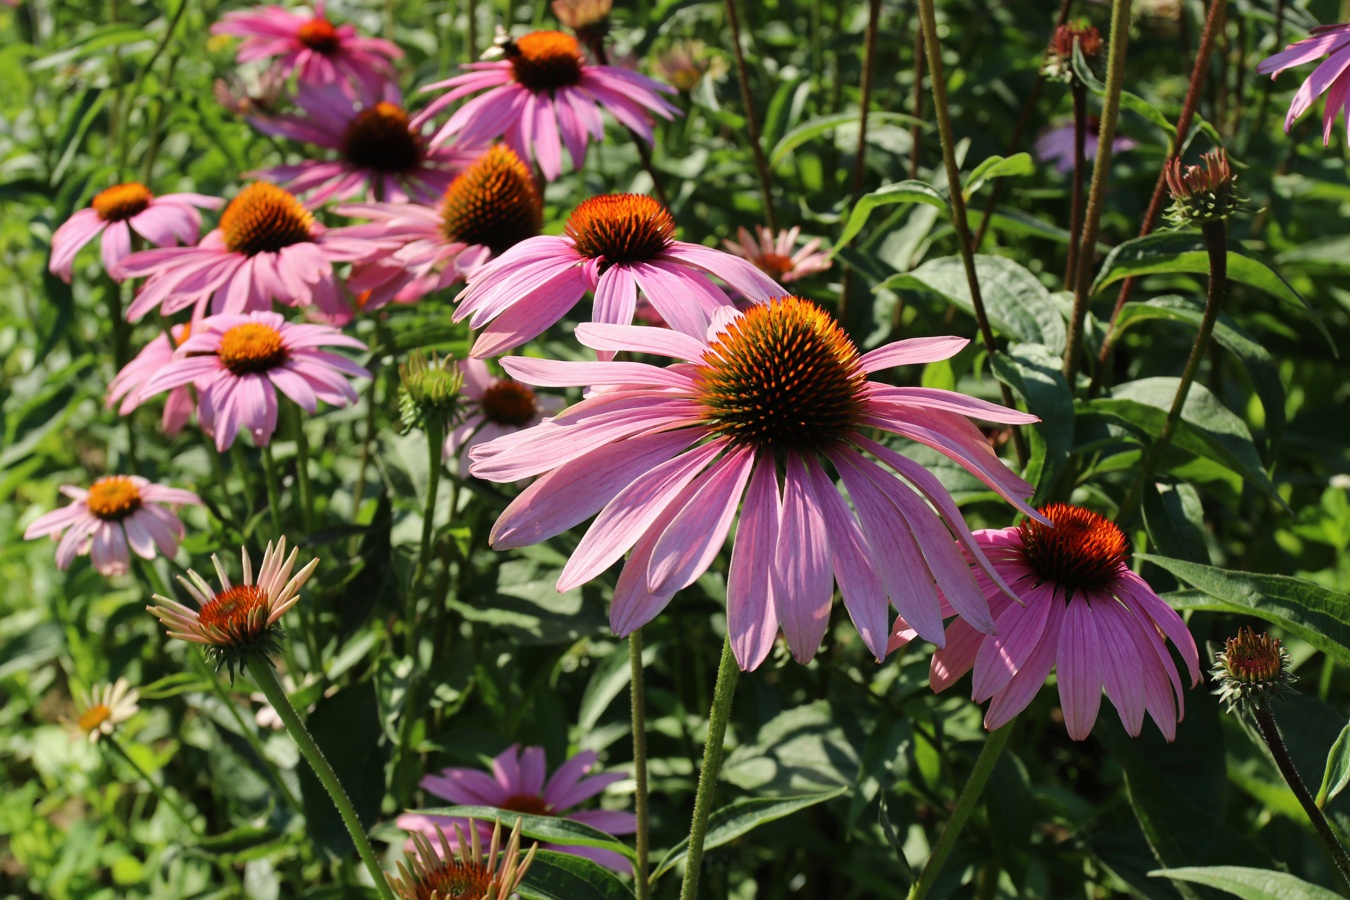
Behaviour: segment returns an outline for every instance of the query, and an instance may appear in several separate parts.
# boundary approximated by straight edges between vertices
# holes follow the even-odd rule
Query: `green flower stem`
[[[283,532],[280,513],[280,502],[279,479],[276,465],[273,456],[270,445],[264,445],[262,449],[265,471],[265,480],[269,509],[275,536],[280,536]]]
[[[153,778],[132,758],[112,735],[103,736],[103,742],[126,762],[149,786],[160,802],[170,808],[181,822],[196,836],[201,837],[201,831],[199,827],[178,802],[170,797],[161,785]]]
[[[217,673],[210,668],[201,654],[194,654],[198,671],[207,681],[238,727],[240,733],[259,759],[271,781],[285,800],[289,808],[297,812],[301,810],[301,804],[267,756],[257,733],[256,725],[252,725],[245,721],[232,697],[221,683]]]
[[[631,671],[630,692],[631,700],[635,779],[635,804],[637,820],[636,843],[637,862],[635,879],[637,891],[637,900],[650,900],[649,865],[649,818],[645,696],[642,632],[640,628],[630,634],[629,644]]]
[[[922,900],[930,893],[947,858],[954,847],[966,822],[973,811],[1011,734],[1013,723],[1009,722],[990,734],[960,795],[950,818],[920,875],[908,894],[908,900]]]
[[[314,496],[308,468],[309,456],[309,447],[304,428],[304,417],[300,408],[296,406],[292,409],[296,446],[296,470],[303,526],[306,534],[312,534],[314,530]]]
[[[991,357],[998,351],[980,289],[959,166],[956,159],[956,150],[938,34],[934,0],[919,0],[920,19],[926,58],[947,179],[953,225],[958,237],[958,246],[971,295],[975,316],[985,348]],[[1010,430],[1019,465],[1025,465],[1028,455],[1026,443],[1019,427],[1015,425]],[[1011,390],[1006,384],[1000,383],[1003,404],[1009,407],[1015,406]]]
[[[680,893],[680,900],[695,900],[698,894],[698,885],[709,819],[724,750],[724,741],[739,671],[728,634],[724,642],[715,685],[709,720],[708,732],[697,790],[685,872]]]
[[[433,540],[436,503],[441,475],[443,448],[445,437],[445,424],[435,417],[428,417],[425,428],[428,445],[428,486],[418,558],[407,594],[407,605],[405,615],[406,652],[408,656],[414,656],[415,644],[417,605],[430,563],[431,551]]]
[[[1253,713],[1258,729],[1282,775],[1301,805],[1332,860],[1339,876],[1339,887],[1343,896],[1350,896],[1350,858],[1301,778],[1289,754],[1272,713],[1265,708],[1256,708]]]
[[[1179,424],[1189,391],[1206,350],[1226,293],[1227,253],[1226,224],[1222,221],[1203,223],[1202,230],[1209,259],[1210,273],[1204,314],[1193,346],[1184,368],[1173,402],[1159,436],[1148,449],[1141,461],[1136,479],[1121,506],[1118,520],[1123,522],[1132,515],[1140,503],[1143,491]]]
[[[280,717],[306,759],[335,804],[369,873],[382,900],[396,900],[370,843],[348,796],[328,762],[300,719],[278,679],[270,661],[265,657],[255,654],[249,657],[247,667],[250,674]]]
[[[777,232],[777,217],[772,198],[771,177],[761,142],[761,136],[753,102],[753,95],[749,80],[748,71],[741,43],[741,35],[735,0],[723,0],[732,40],[732,46],[747,125],[747,134],[758,174],[764,201],[766,222],[771,231]]]

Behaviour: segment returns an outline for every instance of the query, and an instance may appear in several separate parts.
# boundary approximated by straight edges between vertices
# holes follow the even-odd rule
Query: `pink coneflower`
[[[1285,118],[1284,129],[1288,134],[1294,121],[1310,108],[1315,99],[1323,93],[1327,93],[1323,120],[1324,146],[1328,144],[1335,119],[1345,109],[1350,107],[1350,30],[1350,23],[1314,27],[1309,38],[1295,43],[1259,63],[1255,69],[1259,74],[1271,74],[1272,80],[1285,70],[1308,63],[1324,55],[1328,56],[1327,60],[1317,67],[1299,88]],[[1347,132],[1350,136],[1350,114],[1346,114]]]
[[[365,344],[325,325],[288,323],[276,312],[254,312],[241,315],[222,314],[199,321],[172,361],[146,383],[141,391],[146,396],[193,382],[199,386],[198,417],[203,429],[213,437],[221,453],[230,447],[241,427],[250,432],[256,446],[267,446],[276,427],[278,410],[275,390],[279,390],[306,411],[314,414],[319,400],[340,407],[359,399],[345,376],[371,377],[367,369],[343,357],[317,348],[330,345],[365,350]]]
[[[1072,172],[1074,165],[1074,127],[1072,123],[1057,126],[1041,134],[1034,147],[1037,158],[1042,162],[1051,163],[1062,173]],[[1088,116],[1084,146],[1085,161],[1090,164],[1096,159],[1100,122],[1098,117]],[[1130,138],[1118,135],[1113,142],[1112,153],[1120,153],[1134,148],[1138,143]]]
[[[95,745],[103,737],[112,735],[118,725],[131,719],[139,710],[139,692],[123,677],[110,684],[106,683],[95,685],[88,695],[79,698],[74,729]]]
[[[947,359],[968,342],[951,336],[895,342],[861,355],[837,323],[809,301],[786,297],[742,311],[723,310],[702,339],[662,329],[602,324],[578,325],[577,339],[596,350],[650,353],[686,361],[667,368],[632,362],[561,362],[512,356],[502,362],[511,375],[532,385],[592,387],[590,397],[538,426],[479,446],[472,453],[472,475],[499,483],[543,475],[510,504],[491,531],[496,548],[514,548],[542,541],[599,513],[558,578],[558,590],[568,590],[598,576],[632,549],[613,596],[610,625],[623,636],[654,618],[677,591],[691,584],[717,557],[743,499],[727,580],[727,624],[735,656],[743,669],[755,669],[768,655],[780,624],[796,659],[810,660],[826,630],[836,579],[848,611],[869,649],[883,658],[889,629],[887,597],[927,638],[942,641],[939,588],[976,627],[992,632],[994,620],[959,548],[965,545],[977,563],[990,571],[951,497],[930,472],[864,434],[876,428],[921,442],[949,456],[1023,511],[1032,488],[1003,464],[967,415],[1002,423],[1034,423],[1036,417],[944,390],[892,386],[868,380],[869,374],[891,367]],[[857,511],[855,517],[826,467],[838,473]]]
[[[709,51],[703,41],[694,39],[676,41],[654,56],[651,63],[652,69],[660,78],[669,83],[683,93],[690,94],[704,77],[719,78],[728,68],[725,60]]]
[[[53,233],[50,271],[67,283],[71,282],[73,262],[79,250],[101,233],[102,264],[115,278],[120,262],[131,253],[131,236],[133,231],[157,248],[196,242],[200,228],[200,216],[196,208],[217,209],[224,201],[193,193],[176,193],[156,197],[143,184],[131,182],[113,186],[97,193],[88,208],[77,211]]]
[[[362,309],[375,309],[391,301],[409,303],[465,279],[490,259],[522,241],[538,234],[542,224],[542,202],[528,168],[510,148],[495,144],[451,182],[437,208],[408,204],[357,204],[341,207],[339,213],[372,219],[372,224],[347,229],[384,246],[392,242],[398,249],[355,265],[347,286],[354,292],[369,292]]]
[[[604,129],[600,113],[602,108],[649,143],[653,142],[653,113],[670,120],[678,110],[660,95],[675,92],[668,86],[625,68],[587,63],[576,38],[558,31],[535,31],[502,46],[505,59],[468,64],[468,73],[428,86],[425,90],[452,88],[429,105],[423,115],[433,115],[455,101],[488,88],[485,93],[461,106],[432,139],[437,144],[451,137],[465,144],[481,144],[499,136],[523,158],[536,161],[547,180],[555,180],[561,172],[561,153],[564,143],[575,167],[582,166],[590,139],[603,140]]]
[[[1033,520],[1011,528],[975,532],[975,540],[1021,602],[1009,598],[980,573],[976,572],[996,620],[997,635],[979,634],[960,618],[947,627],[946,646],[932,657],[930,681],[935,691],[942,691],[974,668],[973,696],[977,703],[992,699],[984,720],[990,731],[1004,725],[1029,704],[1053,668],[1057,671],[1058,689],[1067,731],[1074,740],[1086,739],[1097,718],[1103,687],[1130,735],[1139,735],[1146,711],[1170,742],[1184,711],[1183,684],[1165,641],[1169,638],[1186,663],[1192,686],[1199,681],[1198,650],[1182,619],[1127,565],[1128,547],[1123,531],[1096,512],[1065,504],[1052,504],[1040,510],[1053,529]],[[916,636],[899,621],[889,648],[894,649]]]
[[[673,329],[701,338],[715,310],[731,305],[728,297],[707,277],[713,274],[754,302],[785,294],[783,288],[745,260],[708,247],[674,240],[675,222],[666,209],[650,197],[633,193],[596,196],[580,204],[566,221],[565,236],[542,236],[526,240],[474,273],[460,298],[455,320],[471,316],[471,327],[483,330],[470,353],[477,358],[491,357],[534,338],[560,319],[588,290],[594,293],[593,321],[611,323],[632,322],[639,289]]]
[[[738,241],[722,240],[728,251],[747,260],[774,279],[784,284],[827,270],[833,265],[829,253],[819,251],[821,238],[811,238],[799,249],[796,245],[801,229],[795,226],[776,234],[766,226],[756,226],[757,239],[743,227],[738,228]]]
[[[120,415],[128,415],[152,395],[144,392],[145,383],[173,360],[177,344],[181,345],[190,333],[190,325],[173,325],[173,344],[168,335],[160,334],[117,374],[109,386],[105,404],[109,409],[122,400],[118,410]],[[185,426],[195,405],[189,387],[181,386],[171,390],[165,404],[162,420],[162,428],[167,435],[175,435]]]
[[[96,571],[105,576],[124,575],[130,570],[130,550],[145,559],[154,559],[158,553],[172,559],[185,533],[184,526],[174,513],[157,504],[167,504],[175,507],[186,504],[200,505],[200,498],[190,491],[158,485],[138,476],[111,475],[98,479],[87,490],[69,485],[61,486],[60,491],[75,501],[68,506],[45,514],[29,525],[24,534],[26,540],[61,535],[56,554],[57,567],[64,571],[77,556],[89,555]]]
[[[128,319],[134,322],[156,307],[166,316],[191,306],[194,320],[205,315],[209,303],[213,313],[238,313],[269,309],[272,300],[298,307],[316,306],[324,315],[341,322],[350,315],[333,271],[333,263],[365,258],[375,249],[366,241],[324,228],[292,194],[274,185],[259,182],[248,185],[225,207],[218,228],[207,234],[197,246],[144,251],[125,258],[114,275],[121,278],[150,277],[128,309]]]
[[[585,777],[596,761],[596,752],[584,751],[570,758],[547,779],[545,752],[543,748],[512,745],[494,759],[491,776],[477,769],[447,768],[439,775],[427,775],[420,785],[431,794],[457,805],[482,805],[537,816],[558,816],[585,824],[611,835],[631,834],[637,829],[634,813],[612,810],[575,810],[571,808],[600,793],[608,786],[628,776],[615,772]],[[541,848],[585,857],[616,871],[627,872],[632,869],[627,860],[617,852],[584,846],[540,844]],[[432,836],[437,828],[466,827],[469,820],[405,812],[395,821],[399,828]]]
[[[482,830],[474,820],[468,820],[467,836],[464,829],[457,825],[451,838],[439,829],[432,829],[432,836],[420,833],[413,834],[403,861],[398,862],[399,876],[388,874],[388,882],[400,900],[508,900],[519,897],[516,891],[534,859],[538,844],[531,845],[524,858],[520,858],[520,837],[521,819],[517,819],[504,848],[501,842],[501,821],[494,820],[484,854]]]
[[[297,194],[308,194],[308,203],[318,206],[333,198],[345,200],[364,192],[368,200],[435,202],[458,172],[480,155],[485,145],[469,146],[454,142],[430,148],[422,134],[426,114],[410,116],[403,107],[396,87],[389,85],[379,102],[359,102],[334,87],[302,85],[294,98],[303,115],[253,116],[249,120],[259,131],[338,152],[337,160],[307,160],[295,165],[283,165],[250,173],[246,176],[279,183]]]
[[[459,474],[468,474],[469,452],[473,447],[502,436],[539,424],[544,418],[560,411],[565,404],[561,398],[538,395],[526,385],[509,378],[494,378],[482,360],[471,358],[458,364],[463,379],[460,396],[465,408],[466,415],[462,422],[448,434],[444,447],[444,457],[448,460],[456,458]]]
[[[295,71],[301,84],[341,86],[350,93],[352,82],[360,86],[366,96],[378,96],[383,84],[396,76],[391,63],[404,55],[397,45],[383,39],[359,36],[351,24],[336,26],[325,17],[325,4],[318,2],[313,15],[290,11],[278,6],[228,13],[210,28],[211,33],[244,37],[235,57],[239,64],[275,58],[273,66],[284,77]]]

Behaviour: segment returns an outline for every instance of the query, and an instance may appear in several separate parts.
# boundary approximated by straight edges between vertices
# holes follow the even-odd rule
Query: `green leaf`
[[[1164,877],[1183,882],[1218,888],[1244,900],[1336,900],[1339,895],[1327,889],[1282,872],[1236,866],[1215,866],[1211,867],[1187,867],[1156,870],[1149,873],[1152,877]]]
[[[950,215],[950,207],[945,196],[925,181],[907,180],[898,183],[887,185],[860,198],[854,206],[839,238],[835,243],[832,252],[836,252],[850,242],[864,227],[873,210],[887,205],[920,203],[935,207]]]
[[[1002,177],[1028,175],[1035,173],[1035,167],[1029,153],[1022,152],[1009,157],[991,156],[983,161],[967,176],[963,189],[964,196],[968,199],[976,193],[987,181]]]
[[[772,169],[784,160],[786,156],[798,147],[833,130],[850,125],[856,125],[860,118],[858,112],[849,112],[820,117],[809,120],[789,130],[777,143],[771,152],[768,165]],[[886,123],[908,125],[918,124],[928,128],[927,123],[906,114],[891,112],[874,111],[868,115],[868,127]]]
[[[490,822],[500,818],[504,830],[514,827],[516,820],[520,820],[522,833],[525,837],[554,844],[568,846],[587,846],[614,851],[632,859],[636,858],[634,850],[610,835],[582,823],[559,817],[530,815],[486,806],[455,806],[417,810],[418,814],[436,816],[480,819]]]
[[[1137,113],[1163,130],[1170,139],[1175,139],[1176,129],[1162,112],[1137,95],[1121,90],[1120,95],[1120,107]],[[1105,96],[1105,85],[1094,76],[1082,55],[1080,46],[1075,42],[1072,64],[1076,76],[1087,86],[1090,91],[1098,96]]]
[[[841,787],[831,791],[788,797],[742,798],[712,813],[705,841],[705,850],[724,845],[740,837],[759,826],[842,795],[849,788]],[[653,879],[670,870],[687,856],[688,848],[687,838],[668,852],[653,871]]]
[[[1062,353],[1066,342],[1066,331],[1063,317],[1047,289],[1032,272],[1010,259],[987,255],[976,255],[975,260],[984,305],[992,327],[1003,336],[1022,342],[1044,344],[1052,354]],[[959,257],[951,256],[928,261],[911,272],[899,274],[882,283],[881,288],[925,290],[938,294],[973,316],[973,304],[963,264]]]
[[[1073,448],[1075,424],[1073,397],[1061,370],[1059,358],[1039,344],[1010,344],[1007,353],[996,353],[990,361],[996,377],[1020,395],[1026,403],[1028,411],[1040,417],[1042,421],[1027,428],[1039,436],[1039,452],[1033,452],[1025,477],[1037,487],[1037,494],[1042,495],[1057,479]]]
[[[1302,579],[1285,576],[1234,571],[1157,556],[1137,554],[1137,558],[1157,565],[1207,595],[1208,599],[1188,593],[1166,597],[1174,608],[1218,611],[1250,615],[1280,626],[1331,656],[1341,665],[1350,665],[1350,596]]]
[[[1153,546],[1168,556],[1206,565],[1210,559],[1204,536],[1203,510],[1199,496],[1192,486],[1183,482],[1172,484],[1159,484],[1155,482],[1144,486],[1142,507],[1146,529]]]
[[[1316,799],[1317,807],[1322,808],[1339,794],[1350,782],[1350,725],[1347,725],[1340,733],[1328,753],[1323,780]]]
[[[540,849],[535,856],[518,891],[520,897],[530,900],[633,900],[633,893],[614,872],[589,859],[564,853]]]
[[[367,681],[343,689],[331,696],[320,699],[305,723],[340,781],[346,788],[353,806],[363,826],[369,829],[379,817],[384,788],[388,745],[381,741],[377,699],[373,682]],[[347,856],[355,849],[348,831],[327,791],[309,766],[298,767],[308,838],[324,850],[336,856]]]
[[[1161,232],[1127,241],[1119,245],[1107,256],[1092,286],[1093,295],[1111,284],[1129,277],[1165,273],[1188,274],[1207,274],[1209,270],[1208,257],[1201,239],[1192,233],[1178,232]],[[1329,331],[1310,303],[1280,275],[1263,262],[1240,253],[1240,245],[1231,240],[1227,257],[1228,279],[1265,292],[1301,314],[1315,325],[1335,354],[1337,350]]]
[[[50,68],[63,67],[92,55],[105,48],[116,47],[126,49],[128,45],[148,40],[152,37],[145,30],[130,24],[114,23],[97,29],[77,39],[65,48],[31,63],[29,67],[30,73]]]
[[[902,886],[906,888],[915,882],[916,876],[906,857],[903,844],[899,839],[889,819],[885,795],[880,796],[878,820],[887,841],[894,852],[896,861],[900,868],[904,881]]]

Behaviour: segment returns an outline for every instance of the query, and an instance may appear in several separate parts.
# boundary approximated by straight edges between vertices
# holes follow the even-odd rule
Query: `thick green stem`
[[[405,649],[408,656],[414,655],[415,645],[417,607],[430,562],[435,523],[436,503],[441,475],[445,427],[439,420],[432,418],[426,424],[429,457],[428,486],[418,558],[408,590],[405,617]]]
[[[365,832],[347,794],[322,752],[309,733],[292,705],[277,677],[270,660],[256,654],[249,657],[247,666],[249,673],[278,714],[302,753],[335,804],[382,900],[396,900]]]
[[[724,750],[724,741],[739,671],[728,636],[724,642],[715,685],[709,720],[708,732],[697,790],[685,872],[679,900],[694,900],[698,895],[698,885],[709,819]]]
[[[772,197],[771,177],[762,146],[759,126],[754,109],[754,98],[749,80],[748,71],[741,44],[741,35],[735,0],[723,0],[732,39],[732,46],[745,112],[747,130],[764,200],[766,222],[772,231],[777,232],[777,219]]]
[[[257,757],[269,778],[291,810],[298,812],[302,809],[300,802],[280,775],[275,766],[267,756],[254,726],[246,722],[232,696],[228,693],[215,672],[210,669],[202,655],[196,654],[198,671],[208,683],[239,729],[239,733],[249,745]]]
[[[104,743],[124,760],[150,787],[152,791],[160,801],[173,811],[185,827],[195,835],[200,836],[201,832],[199,827],[178,802],[170,797],[160,784],[145,771],[125,750],[113,736],[109,735],[104,737]]]
[[[643,643],[641,629],[636,629],[630,636],[630,654],[631,676],[630,686],[634,758],[635,788],[635,804],[637,820],[636,843],[637,864],[635,877],[637,892],[637,900],[650,900],[649,867],[649,817],[647,755],[645,709],[645,687],[643,661]]]
[[[908,894],[908,900],[922,900],[930,893],[948,856],[954,847],[966,822],[974,810],[1000,756],[1011,734],[1013,723],[1009,722],[990,734],[960,795],[950,818],[920,875]]]

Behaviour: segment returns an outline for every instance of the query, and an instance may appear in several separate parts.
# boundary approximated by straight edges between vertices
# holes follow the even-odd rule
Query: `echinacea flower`
[[[812,238],[798,249],[796,245],[801,229],[796,226],[776,233],[764,226],[756,226],[756,237],[743,227],[738,228],[738,241],[724,239],[723,244],[728,251],[749,261],[778,282],[786,284],[831,268],[832,262],[829,253],[820,251],[821,238]]]
[[[507,507],[492,529],[489,541],[499,550],[531,545],[598,515],[565,566],[556,586],[565,591],[591,580],[630,552],[613,595],[610,618],[615,633],[625,636],[657,616],[677,591],[693,583],[718,556],[743,500],[727,578],[727,619],[730,642],[742,669],[754,669],[768,656],[780,625],[797,660],[812,658],[827,628],[835,581],[865,643],[879,659],[886,653],[889,601],[930,640],[943,641],[938,590],[977,628],[990,633],[995,623],[960,547],[998,583],[946,489],[931,472],[868,436],[874,430],[890,432],[939,450],[1026,513],[1032,488],[1003,464],[968,416],[1003,423],[1035,423],[1036,417],[945,390],[885,385],[868,377],[884,369],[950,358],[969,342],[955,337],[919,338],[888,344],[862,355],[826,312],[801,298],[785,297],[742,311],[723,309],[702,339],[657,328],[584,323],[575,330],[580,343],[598,350],[656,354],[684,361],[666,368],[635,362],[566,362],[512,356],[501,363],[510,375],[533,386],[590,386],[591,396],[539,425],[475,447],[471,475],[500,483],[541,475]],[[857,514],[842,497],[827,466],[839,475]]]
[[[672,85],[679,91],[686,94],[690,93],[704,77],[719,78],[728,68],[726,61],[721,57],[713,54],[702,41],[695,39],[675,41],[653,57],[651,68],[663,80]]]
[[[456,459],[457,471],[462,476],[469,473],[469,451],[477,445],[538,424],[546,417],[556,414],[565,404],[561,398],[538,395],[525,384],[510,378],[494,378],[482,360],[470,358],[458,364],[463,376],[461,392],[466,412],[464,420],[448,434],[444,447],[445,460]]]
[[[534,31],[501,46],[505,59],[468,64],[466,73],[428,86],[425,90],[452,89],[433,101],[422,115],[435,114],[457,100],[487,90],[458,109],[433,137],[434,145],[451,138],[468,145],[481,144],[500,136],[521,158],[537,162],[546,179],[552,181],[561,173],[561,150],[565,144],[575,168],[582,166],[590,139],[603,140],[602,108],[648,143],[653,141],[653,113],[670,120],[678,110],[660,95],[674,90],[644,75],[619,67],[587,63],[576,38],[558,31]]]
[[[594,293],[593,321],[625,325],[633,320],[639,289],[672,328],[694,337],[703,335],[714,311],[732,304],[724,292],[708,278],[713,274],[753,302],[784,295],[784,289],[748,261],[712,248],[675,240],[675,223],[669,212],[652,198],[634,193],[595,196],[578,205],[567,220],[564,236],[539,236],[522,242],[475,272],[459,297],[455,321],[470,317],[471,328],[483,330],[470,352],[477,358],[491,357],[536,337],[566,314],[588,291]]]
[[[275,545],[268,543],[255,581],[251,560],[245,547],[241,552],[243,581],[233,584],[217,556],[211,556],[220,584],[219,592],[193,570],[189,569],[187,579],[179,575],[178,580],[200,607],[195,611],[170,598],[156,594],[147,610],[162,622],[169,637],[201,645],[218,669],[225,666],[233,678],[255,655],[271,655],[278,650],[281,633],[277,620],[299,600],[299,592],[317,567],[319,559],[312,560],[292,577],[291,573],[298,558],[298,547],[286,558],[286,539],[282,536]]]
[[[354,292],[370,291],[363,308],[370,311],[393,301],[407,304],[465,279],[494,256],[539,233],[543,216],[542,202],[530,171],[510,148],[498,144],[486,151],[451,182],[436,208],[411,204],[354,204],[340,207],[338,213],[370,219],[371,224],[354,226],[347,232],[363,236],[382,246],[394,244],[396,248],[354,265],[347,286]]]
[[[1280,697],[1298,679],[1290,670],[1289,656],[1278,638],[1273,639],[1266,633],[1257,634],[1251,626],[1241,626],[1236,637],[1226,639],[1224,649],[1215,654],[1215,664],[1210,673],[1217,686],[1213,693],[1225,703],[1228,712],[1269,710],[1274,700]]]
[[[1247,198],[1236,187],[1237,180],[1223,148],[1217,148],[1202,155],[1201,165],[1185,165],[1179,157],[1168,160],[1164,166],[1164,176],[1173,202],[1167,217],[1175,224],[1192,223],[1203,227],[1230,218]]]
[[[308,413],[316,412],[318,400],[340,407],[355,402],[359,397],[345,376],[370,378],[370,371],[344,357],[318,348],[327,346],[366,350],[365,344],[326,325],[289,323],[275,312],[254,312],[241,315],[222,314],[201,320],[175,354],[176,358],[148,381],[141,390],[144,397],[194,382],[199,388],[198,418],[203,429],[211,436],[222,453],[232,445],[241,427],[248,431],[258,447],[269,444],[279,416],[276,395],[278,389]]]
[[[367,200],[435,202],[458,172],[480,155],[485,145],[470,146],[452,142],[430,147],[422,132],[427,120],[425,114],[411,115],[404,109],[397,88],[390,84],[377,102],[359,102],[332,86],[301,85],[294,99],[302,114],[250,116],[250,122],[261,132],[336,151],[339,157],[331,160],[312,159],[248,173],[247,177],[278,183],[297,194],[307,194],[308,203],[318,206],[333,198],[346,200],[364,192]]]
[[[223,200],[192,193],[179,193],[156,196],[143,184],[131,182],[112,186],[95,195],[88,208],[77,211],[54,232],[52,239],[52,253],[49,270],[67,283],[71,281],[75,256],[90,241],[102,233],[101,249],[104,268],[115,277],[121,260],[131,254],[132,232],[158,248],[195,242],[200,229],[200,216],[196,208],[218,209]]]
[[[150,395],[143,390],[147,381],[173,360],[177,345],[181,345],[190,333],[190,324],[172,326],[173,343],[168,335],[160,334],[142,349],[138,355],[123,367],[110,384],[105,404],[110,409],[121,400],[118,412],[125,417],[141,405]],[[167,435],[175,435],[185,426],[195,405],[190,390],[186,385],[172,389],[167,397],[162,418],[162,428]]]
[[[501,846],[501,821],[495,819],[486,855],[483,854],[479,824],[470,818],[467,837],[464,830],[456,823],[454,840],[449,839],[438,826],[431,835],[414,833],[411,839],[412,847],[405,852],[405,860],[398,862],[399,877],[389,876],[389,883],[400,900],[506,900],[513,896],[533,861],[538,845],[532,845],[524,858],[520,859],[520,836],[521,820],[517,819],[504,850]],[[432,844],[431,836],[438,840]]]
[[[1054,669],[1067,732],[1074,740],[1085,740],[1097,719],[1103,690],[1116,708],[1128,734],[1139,735],[1146,711],[1170,742],[1184,711],[1183,683],[1165,641],[1170,640],[1187,667],[1192,687],[1199,679],[1197,647],[1181,617],[1127,566],[1128,546],[1124,533],[1114,523],[1085,508],[1057,503],[1040,509],[1053,528],[1031,519],[1016,527],[975,532],[975,540],[1018,601],[1007,595],[980,572],[976,573],[996,620],[996,634],[981,634],[960,617],[947,628],[945,646],[932,657],[930,681],[935,692],[946,689],[972,668],[974,701],[992,700],[985,715],[985,727],[993,731],[1009,721],[1030,703]],[[899,621],[890,648],[902,646],[916,635]]]
[[[1099,55],[1104,43],[1098,29],[1089,24],[1068,23],[1057,26],[1046,52],[1042,72],[1046,77],[1066,83],[1071,83],[1076,78],[1073,68],[1073,53],[1076,44],[1085,60],[1089,60]]]
[[[172,559],[185,533],[184,525],[173,512],[157,504],[166,504],[175,507],[187,504],[200,505],[201,499],[193,492],[152,483],[139,476],[110,475],[96,480],[87,490],[70,485],[61,486],[60,491],[74,501],[67,506],[42,515],[28,526],[24,534],[25,540],[62,535],[55,554],[58,569],[66,569],[77,556],[89,555],[96,571],[105,576],[126,574],[131,568],[129,550],[150,561],[159,553]]]
[[[283,78],[295,72],[301,84],[341,86],[351,93],[351,83],[360,86],[366,96],[377,96],[383,84],[396,76],[391,63],[404,55],[395,44],[382,39],[358,35],[352,24],[335,25],[325,17],[325,3],[318,2],[312,16],[274,6],[228,13],[209,30],[212,34],[244,37],[236,54],[236,62],[243,63],[276,58],[273,67]]]
[[[111,735],[117,726],[128,720],[138,712],[139,692],[123,677],[110,684],[105,683],[94,687],[87,697],[82,697],[77,707],[76,729],[92,743],[97,743],[102,737]]]
[[[206,235],[197,246],[149,250],[127,256],[114,274],[118,278],[149,277],[126,312],[129,320],[134,322],[156,307],[166,316],[192,306],[194,320],[206,315],[208,304],[214,313],[239,313],[270,309],[271,300],[296,307],[314,306],[334,320],[344,320],[350,313],[340,294],[332,263],[367,258],[374,249],[368,242],[324,228],[294,195],[275,185],[258,182],[247,185],[225,208],[218,227]]]
[[[512,745],[494,759],[491,775],[470,768],[446,768],[438,775],[427,775],[420,783],[425,790],[456,805],[481,805],[537,816],[557,816],[585,824],[611,835],[631,834],[636,830],[636,816],[630,812],[614,810],[576,810],[572,808],[626,777],[623,773],[613,772],[586,777],[597,759],[595,751],[584,751],[568,759],[546,780],[546,756],[543,748]],[[435,829],[465,826],[471,820],[418,813],[404,813],[395,821],[399,828],[433,836]],[[541,848],[585,857],[616,871],[627,872],[632,869],[624,857],[613,851],[584,846],[559,846],[544,844]]]
[[[269,69],[261,74],[254,83],[247,81],[238,73],[231,74],[228,79],[217,78],[213,85],[213,96],[222,107],[240,117],[269,114],[276,109],[285,87],[286,78],[274,70]]]
[[[1327,96],[1323,119],[1324,146],[1328,144],[1335,118],[1350,106],[1350,23],[1314,27],[1308,38],[1295,43],[1260,62],[1255,69],[1259,74],[1271,74],[1272,80],[1285,70],[1305,64],[1325,55],[1327,59],[1317,67],[1298,89],[1285,118],[1284,129],[1288,134],[1294,121],[1310,108],[1316,98],[1325,92]],[[1346,113],[1347,133],[1350,136],[1350,113]]]
[[[1034,146],[1036,156],[1041,162],[1054,164],[1060,173],[1070,173],[1074,167],[1074,127],[1072,122],[1051,128],[1039,136]],[[1087,116],[1084,149],[1085,161],[1090,165],[1096,158],[1100,126],[1100,119],[1095,116]],[[1112,145],[1113,154],[1127,151],[1137,146],[1137,142],[1128,137],[1117,135]]]

